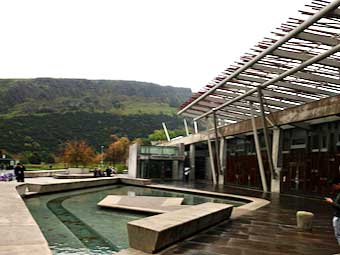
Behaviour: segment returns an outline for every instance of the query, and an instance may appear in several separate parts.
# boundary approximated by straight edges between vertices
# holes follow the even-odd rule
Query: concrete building
[[[166,143],[167,146],[183,143],[190,158],[190,164],[194,173],[190,179],[205,179],[214,183],[239,185],[259,188],[265,191],[294,193],[323,194],[328,191],[328,182],[333,178],[340,175],[340,53],[340,17],[339,0],[328,3],[321,1],[314,1],[301,12],[302,17],[290,20],[274,31],[272,38],[266,38],[219,75],[181,106],[178,114],[192,119],[196,128],[198,122],[205,128],[185,137]]]
[[[157,179],[165,179],[182,180],[183,178],[184,161],[185,157],[184,152],[184,145],[180,144],[175,146],[155,146],[153,145],[147,146],[136,144],[130,146],[129,152],[128,173],[130,177]]]

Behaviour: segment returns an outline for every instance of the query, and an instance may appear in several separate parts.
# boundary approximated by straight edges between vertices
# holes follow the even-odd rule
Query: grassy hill
[[[176,115],[176,108],[191,95],[191,90],[186,88],[179,88],[168,86],[160,86],[156,84],[132,81],[123,81],[37,78],[39,79],[6,79],[0,80],[0,148],[13,153],[17,153],[31,149],[43,152],[55,152],[66,140],[84,139],[97,149],[102,145],[107,145],[110,141],[110,135],[127,136],[131,139],[138,137],[145,137],[154,130],[161,128],[161,122],[166,122],[170,129],[177,128],[183,123]]]

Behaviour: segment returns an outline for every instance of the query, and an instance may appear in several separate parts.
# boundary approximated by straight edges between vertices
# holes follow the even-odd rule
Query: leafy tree
[[[93,162],[95,158],[95,154],[93,149],[84,141],[69,141],[65,143],[65,147],[63,152],[63,156],[62,156],[65,163],[68,163],[77,167],[80,165],[85,166]]]
[[[32,164],[40,164],[42,160],[41,159],[40,155],[36,152],[35,152],[31,154],[32,155],[28,157],[28,162]]]
[[[23,151],[22,153],[18,154],[17,158],[19,158],[17,159],[21,161],[20,162],[25,164],[28,163],[29,163],[29,158],[34,154],[30,151]]]
[[[154,132],[153,133],[148,135],[148,140],[151,141],[162,141],[167,140],[166,135],[163,129],[159,129],[161,130],[154,130]],[[183,129],[176,129],[174,130],[168,130],[168,131],[170,138],[174,138],[176,137],[185,135],[185,130]]]
[[[130,141],[127,137],[123,137],[121,138],[120,138],[116,141],[110,144],[107,149],[105,155],[106,155],[106,159],[112,162],[112,163],[121,162],[125,162],[128,156]]]
[[[144,142],[142,138],[138,138],[134,139],[131,143],[133,144],[137,144],[142,145]]]
[[[45,161],[46,163],[51,164],[55,163],[56,162],[55,157],[55,155],[51,154],[50,154],[46,157]]]

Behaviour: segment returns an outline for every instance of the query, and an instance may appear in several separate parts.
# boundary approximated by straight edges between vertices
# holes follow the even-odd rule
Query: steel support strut
[[[215,164],[214,160],[214,156],[212,148],[210,136],[208,131],[208,144],[209,156],[210,160],[211,172],[214,186],[216,183],[217,185],[216,175]],[[207,118],[207,130],[209,130],[209,122]]]
[[[269,132],[265,115],[263,103],[263,96],[261,87],[258,87],[258,96],[260,104],[261,118],[263,127],[264,137],[266,148],[266,152],[267,154],[269,167],[271,175],[271,179],[276,179],[276,174],[274,171],[274,166],[272,156],[271,144],[269,136]]]
[[[218,137],[217,122],[216,114],[214,111],[213,116],[214,125],[215,139],[215,149],[216,161],[217,171],[220,177],[220,175],[222,175],[221,169],[220,158],[219,160],[220,152]]]
[[[266,192],[268,191],[267,183],[264,169],[261,151],[259,140],[258,136],[257,131],[254,114],[253,103],[249,101],[249,106],[251,110],[251,116],[253,131],[254,140],[255,144],[256,154],[257,156],[259,169],[261,180],[263,191]]]

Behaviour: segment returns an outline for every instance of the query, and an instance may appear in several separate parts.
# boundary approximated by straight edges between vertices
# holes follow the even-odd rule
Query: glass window
[[[327,148],[327,137],[328,136],[324,135],[322,137],[322,148]]]
[[[141,148],[140,153],[143,154],[160,155],[177,155],[179,154],[179,150],[177,147],[155,146],[141,146]]]

